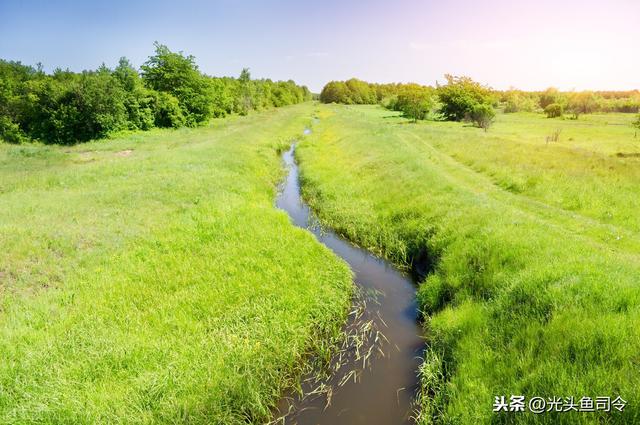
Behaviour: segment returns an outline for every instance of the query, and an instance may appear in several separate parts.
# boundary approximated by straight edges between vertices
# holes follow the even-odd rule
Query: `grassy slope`
[[[293,385],[301,357],[311,349],[322,349],[322,340],[313,337],[324,332],[336,332],[350,300],[351,280],[348,268],[305,232],[292,227],[286,215],[273,207],[276,183],[283,173],[276,151],[309,122],[313,107],[307,103],[241,118],[215,121],[210,128],[159,131],[81,145],[74,148],[0,145],[0,415],[1,423],[236,423],[264,420],[284,386]]]
[[[597,423],[596,414],[494,415],[491,410],[495,395],[560,396],[621,396],[630,402],[624,413],[600,419],[612,423],[640,422],[640,286],[640,242],[632,209],[640,202],[632,188],[638,186],[637,162],[609,155],[614,152],[634,149],[633,131],[628,127],[605,125],[601,116],[575,122],[550,120],[530,115],[501,116],[490,133],[456,123],[426,123],[413,125],[385,110],[369,107],[323,106],[321,121],[297,151],[302,166],[305,195],[324,221],[358,243],[402,263],[428,253],[436,268],[419,289],[419,300],[428,317],[429,347],[423,372],[422,422],[461,423]],[[546,146],[545,135],[558,125],[566,126],[560,143]],[[506,178],[526,182],[518,190],[505,183]],[[613,114],[612,119],[623,121],[628,117]],[[578,196],[580,203],[564,202]]]

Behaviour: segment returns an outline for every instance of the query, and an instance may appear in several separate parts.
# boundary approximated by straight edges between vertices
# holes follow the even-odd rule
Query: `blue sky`
[[[355,77],[378,82],[409,81],[430,84],[443,80],[443,73],[467,75],[498,88],[542,89],[550,85],[566,89],[623,89],[640,88],[640,56],[636,47],[640,36],[640,2],[631,0],[554,2],[550,0],[524,1],[490,0],[482,2],[469,0],[437,1],[398,0],[394,1],[317,0],[312,2],[287,0],[241,1],[224,0],[200,1],[68,1],[0,0],[0,58],[32,64],[42,62],[46,70],[68,67],[73,70],[93,69],[103,63],[113,67],[120,56],[127,56],[137,67],[151,54],[155,40],[195,56],[202,71],[212,75],[238,75],[242,67],[249,67],[254,77],[295,80],[317,91],[329,80]]]

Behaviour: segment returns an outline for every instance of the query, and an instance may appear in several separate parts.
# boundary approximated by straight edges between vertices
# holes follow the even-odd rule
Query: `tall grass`
[[[350,303],[351,279],[349,268],[307,233],[293,227],[285,213],[274,209],[275,188],[283,172],[277,152],[309,122],[313,108],[306,104],[239,118],[219,119],[209,128],[155,131],[71,148],[46,147],[38,145],[0,146],[0,406],[0,423],[169,423],[236,424],[267,421],[284,388],[296,385],[305,355],[327,349],[325,336],[337,335]]]
[[[430,274],[420,286],[418,295],[429,337],[429,347],[421,373],[423,386],[420,423],[635,423],[640,421],[640,357],[640,247],[636,209],[639,178],[634,162],[616,157],[615,151],[633,149],[632,129],[625,125],[614,125],[631,119],[623,115],[593,116],[586,121],[541,123],[546,119],[532,114],[500,115],[490,133],[456,123],[411,124],[376,107],[346,107],[322,105],[320,122],[297,150],[303,175],[303,193],[323,221],[358,243],[409,267],[417,261],[433,265]],[[548,397],[621,396],[629,402],[623,413],[492,413],[494,396],[513,395]],[[547,145],[544,136],[562,124],[562,140]]]

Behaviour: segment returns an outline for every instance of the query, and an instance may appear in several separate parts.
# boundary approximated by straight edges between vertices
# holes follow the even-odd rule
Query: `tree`
[[[597,101],[595,97],[593,92],[584,91],[586,92],[572,93],[569,98],[567,108],[573,115],[573,119],[578,119],[580,114],[586,114],[594,112],[597,107]]]
[[[155,90],[171,94],[178,100],[184,116],[186,125],[193,126],[210,118],[212,114],[212,104],[210,96],[209,84],[199,70],[192,55],[186,56],[181,52],[171,52],[167,46],[155,42],[155,55],[151,56],[142,67],[142,76],[147,86]]]
[[[457,77],[450,75],[446,75],[447,84],[443,86],[439,86],[437,90],[439,99],[442,105],[440,111],[447,120],[460,121],[465,119],[473,110],[477,104],[483,104],[492,105],[493,99],[491,89],[478,83],[467,77]]]
[[[341,103],[348,104],[352,103],[349,94],[349,90],[347,86],[344,82],[340,81],[331,81],[325,85],[320,95],[321,102],[326,103]]]
[[[547,108],[550,104],[560,103],[560,98],[561,96],[559,92],[556,88],[551,87],[546,89],[543,93],[541,93],[539,102],[540,106],[543,110]]]
[[[433,89],[415,84],[406,84],[399,87],[399,93],[389,105],[391,109],[403,112],[406,117],[411,119],[415,122],[426,119],[433,109],[435,105],[435,100],[432,91]]]
[[[538,103],[533,94],[524,92],[517,90],[509,90],[503,94],[504,108],[504,113],[527,112],[531,112],[535,110]]]
[[[238,79],[239,84],[238,105],[238,112],[242,115],[248,114],[249,110],[254,109],[254,103],[255,91],[251,79],[249,68],[243,68],[240,75]]]
[[[634,137],[637,137],[637,131],[640,130],[640,115],[638,115],[637,119],[632,124],[632,126],[636,128],[636,134],[635,132]]]

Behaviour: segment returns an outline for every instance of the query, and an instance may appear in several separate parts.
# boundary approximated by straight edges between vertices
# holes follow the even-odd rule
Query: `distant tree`
[[[350,99],[350,103],[357,104],[373,104],[377,103],[377,97],[375,92],[369,83],[353,78],[346,81],[345,83],[348,90],[348,95]]]
[[[47,143],[68,144],[104,137],[110,133],[127,127],[127,116],[124,104],[125,91],[107,69],[96,72],[84,72],[80,74],[74,74],[67,71],[56,71],[51,78],[30,81],[27,85],[22,112],[22,124],[26,132],[33,138]]]
[[[435,108],[435,100],[433,94],[433,89],[415,84],[406,84],[399,89],[399,93],[388,106],[392,109],[403,112],[406,117],[411,119],[415,122],[426,119],[429,114]]]
[[[254,101],[256,94],[256,92],[252,83],[249,68],[243,68],[240,75],[238,79],[239,87],[238,85],[239,92],[237,97],[238,103],[238,112],[242,115],[246,115],[249,111],[255,107]]]
[[[640,130],[640,115],[638,115],[636,121],[635,120],[632,124],[632,126],[636,128],[636,133],[635,131],[634,137],[637,137],[637,131]]]
[[[140,80],[139,74],[130,62],[126,57],[121,57],[119,60],[118,66],[114,69],[113,74],[118,80],[126,91],[134,91]]]
[[[157,113],[153,108],[158,105],[156,93],[152,90],[146,88],[136,69],[132,65],[127,58],[121,56],[118,66],[114,70],[112,74],[120,84],[125,91],[124,104],[127,112],[128,122],[128,128],[134,130],[147,130],[155,126]]]
[[[473,106],[468,114],[467,119],[486,132],[487,132],[490,127],[493,123],[495,118],[495,113],[494,108],[490,105],[486,103],[478,103]]]
[[[192,126],[205,121],[212,116],[212,107],[210,87],[204,76],[199,71],[193,56],[186,56],[179,52],[173,52],[166,46],[155,42],[155,55],[151,56],[141,68],[144,82],[152,89],[170,94],[178,100],[184,116],[186,125]]]
[[[555,103],[560,103],[560,98],[561,96],[559,92],[556,88],[551,87],[547,89],[542,93],[541,92],[539,103],[540,107],[544,110],[548,106]]]
[[[578,119],[580,114],[586,114],[591,113],[595,111],[597,107],[597,101],[593,93],[593,92],[586,91],[584,92],[572,93],[569,97],[567,107],[568,111],[572,113],[574,119]]]
[[[509,90],[503,94],[504,110],[505,113],[525,112],[531,112],[535,110],[538,102],[535,96],[535,94],[523,92],[518,90]]]
[[[338,81],[331,81],[325,85],[320,95],[320,101],[324,103],[341,103],[348,104],[352,103],[349,94],[349,90],[347,86],[344,82]]]
[[[492,105],[493,99],[491,89],[478,83],[467,77],[457,77],[450,75],[446,75],[447,84],[438,87],[437,91],[441,106],[440,111],[447,120],[460,121],[466,118],[473,110],[477,104],[481,104]]]

